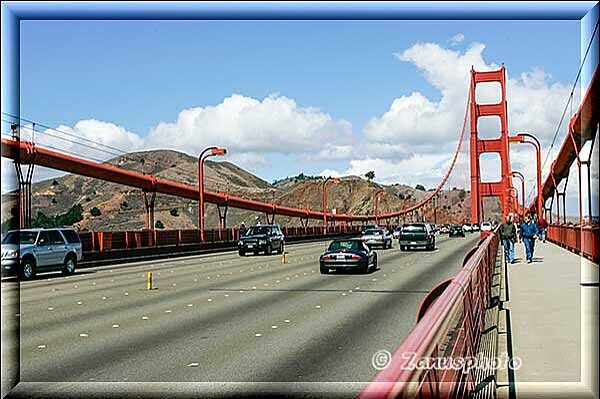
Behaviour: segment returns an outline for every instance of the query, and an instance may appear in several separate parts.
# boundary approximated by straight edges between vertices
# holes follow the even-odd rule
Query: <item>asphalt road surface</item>
[[[317,256],[326,248],[326,242],[291,245],[287,246],[287,263],[282,265],[280,255],[240,257],[233,252],[79,270],[75,275],[47,274],[20,285],[20,313],[12,316],[20,320],[20,381],[101,382],[355,382],[360,388],[376,373],[371,357],[379,350],[393,351],[414,325],[418,308],[426,293],[439,282],[457,273],[465,255],[478,242],[478,233],[462,238],[437,237],[436,251],[400,251],[396,241],[393,249],[377,250],[380,269],[367,275],[353,274],[320,275]],[[10,291],[18,289],[16,284],[3,281],[3,308],[10,305]],[[153,271],[155,290],[146,290],[146,274]],[[10,326],[2,324],[3,335],[9,333]]]

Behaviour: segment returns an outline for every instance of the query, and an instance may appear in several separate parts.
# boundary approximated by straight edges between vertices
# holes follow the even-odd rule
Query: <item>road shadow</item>
[[[1,281],[4,283],[19,282],[19,281],[24,282],[29,282],[45,280],[52,278],[70,277],[74,277],[96,273],[96,271],[77,271],[73,274],[67,276],[63,275],[60,271],[56,272],[47,272],[36,274],[35,277],[29,280],[21,280],[16,276],[10,276],[2,277]]]

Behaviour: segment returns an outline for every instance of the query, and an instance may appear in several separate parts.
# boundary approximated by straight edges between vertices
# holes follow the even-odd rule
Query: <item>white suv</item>
[[[9,231],[2,240],[2,256],[1,261],[2,275],[12,275],[16,274],[23,279],[32,279],[37,272],[55,271],[59,270],[66,274],[74,274],[77,263],[82,257],[82,245],[78,235],[75,231],[69,228],[56,228],[54,229],[27,229],[16,231]]]

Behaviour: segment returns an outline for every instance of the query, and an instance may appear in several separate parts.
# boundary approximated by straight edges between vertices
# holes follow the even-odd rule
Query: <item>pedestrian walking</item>
[[[546,239],[546,234],[548,226],[547,222],[544,218],[540,216],[537,220],[537,223],[539,231],[539,240],[545,243]]]
[[[506,216],[506,220],[501,225],[499,230],[502,243],[504,250],[505,261],[507,264],[514,263],[514,244],[517,239],[517,228],[514,222],[514,217],[512,213],[510,213]]]
[[[526,213],[523,223],[519,226],[520,238],[524,244],[525,248],[527,263],[532,263],[533,259],[534,253],[535,240],[537,239],[539,232],[538,226],[533,222],[530,215]]]

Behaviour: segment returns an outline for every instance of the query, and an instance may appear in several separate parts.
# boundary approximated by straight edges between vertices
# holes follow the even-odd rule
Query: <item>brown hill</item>
[[[109,230],[142,229],[145,224],[145,212],[141,190],[76,175],[67,175],[33,184],[33,215],[40,213],[51,216],[63,213],[78,203],[83,207],[83,220],[74,225],[75,229]],[[227,161],[217,162],[205,161],[205,187],[210,190],[225,192],[245,198],[316,210],[322,210],[322,178],[300,175],[271,184]],[[374,214],[374,194],[383,187],[387,192],[380,197],[379,208],[382,213],[408,207],[426,196],[428,192],[401,185],[383,186],[355,176],[347,176],[337,183],[328,184],[328,208],[339,213]],[[132,153],[112,159],[108,163],[127,169],[153,174],[158,177],[197,186],[197,158],[175,151],[165,149]],[[158,194],[155,207],[155,220],[160,221],[167,229],[181,229],[196,228],[198,219],[197,202],[189,200]],[[454,221],[463,221],[470,212],[469,193],[463,190],[444,190],[436,214],[439,223],[452,217]],[[227,225],[253,224],[258,220],[265,221],[264,215],[253,212],[230,208],[227,217]],[[2,196],[3,212],[3,223],[10,215],[10,208],[17,204],[14,192]],[[218,226],[218,215],[215,205],[206,204],[206,227],[210,228]],[[300,225],[299,219],[276,216],[276,221],[283,225]],[[102,213],[92,217],[90,210],[95,207]],[[432,212],[428,217],[432,222],[434,217]]]

